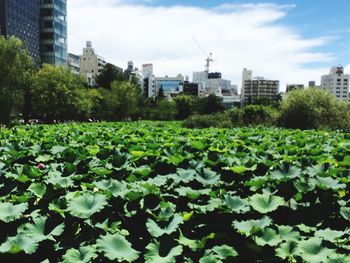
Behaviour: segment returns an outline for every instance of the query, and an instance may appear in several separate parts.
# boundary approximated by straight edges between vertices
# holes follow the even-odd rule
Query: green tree
[[[132,117],[138,110],[138,100],[140,92],[138,86],[134,85],[128,81],[116,81],[111,84],[111,90],[103,89],[99,90],[103,98],[100,108],[99,117],[106,120],[124,120]]]
[[[311,88],[307,89],[290,91],[287,95],[287,98],[282,102],[281,109],[280,124],[285,127],[289,128],[310,129],[350,129],[350,118],[349,105],[343,101],[339,100],[332,94],[328,91],[316,88]]]
[[[87,90],[84,85],[84,81],[80,77],[73,74],[67,69],[45,64],[38,72],[35,76],[31,91],[33,115],[47,122],[52,122],[56,120],[62,121],[67,120],[82,120],[88,117],[92,107],[93,107],[91,98]]]
[[[33,60],[19,38],[12,37],[6,38],[0,35],[0,109],[0,123],[7,125],[11,122],[11,113],[14,111],[21,111],[24,105],[24,95],[30,86],[33,72],[35,70],[35,66]]]
[[[157,99],[158,101],[164,99],[165,98],[164,91],[163,87],[161,86],[159,89],[157,96]]]
[[[181,120],[183,120],[189,117],[194,112],[196,103],[197,103],[197,97],[195,97],[187,95],[182,95],[175,97],[175,99],[174,100],[176,104],[177,112],[176,119]]]
[[[115,66],[113,64],[107,63],[106,65],[96,79],[96,82],[99,87],[102,87],[107,89],[111,89],[111,84],[115,81],[122,81],[126,80],[124,74],[123,76],[123,72],[121,71]]]
[[[166,100],[163,99],[163,100],[158,101],[155,106],[156,107],[151,108],[150,113],[150,118],[154,120],[164,120],[162,121],[169,120],[174,120],[177,113],[176,104],[174,101],[170,101]]]
[[[225,109],[220,98],[215,95],[211,94],[209,96],[202,98],[199,99],[197,107],[197,112],[200,114],[211,114],[223,111]]]

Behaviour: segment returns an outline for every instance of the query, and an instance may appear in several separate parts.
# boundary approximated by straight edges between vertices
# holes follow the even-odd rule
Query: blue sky
[[[274,3],[278,5],[290,5],[287,16],[281,19],[281,23],[293,28],[306,38],[327,36],[334,39],[330,43],[322,47],[313,49],[316,51],[330,52],[335,55],[334,63],[345,65],[350,64],[350,0],[293,0],[289,1],[281,0],[270,0],[266,1],[256,0],[243,1],[243,0],[230,1],[214,0],[210,1],[206,0],[189,0],[185,1],[173,0],[152,0],[149,4],[155,6],[160,5],[171,6],[176,5],[195,6],[207,8],[213,8],[225,4],[251,4]]]
[[[252,75],[281,80],[281,92],[287,83],[302,83],[307,84],[310,79],[319,83],[322,74],[328,73],[330,66],[343,65],[350,74],[350,0],[312,0],[270,1],[216,0],[212,1],[202,0],[179,1],[173,0],[73,0],[68,2],[68,31],[69,51],[80,55],[86,40],[91,40],[97,53],[110,62],[125,68],[128,60],[133,60],[135,65],[141,69],[142,64],[153,63],[155,76],[184,74],[191,78],[192,72],[203,70],[205,57],[193,41],[194,36],[208,53],[213,52],[215,61],[211,67],[212,71],[219,71],[234,84],[240,86],[242,70],[244,67],[254,70]]]

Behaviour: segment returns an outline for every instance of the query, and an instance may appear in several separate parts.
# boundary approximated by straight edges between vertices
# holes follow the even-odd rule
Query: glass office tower
[[[68,66],[67,40],[67,23],[66,19],[67,15],[67,5],[66,0],[40,0],[40,43],[41,57],[42,63],[46,63],[56,65],[61,65]]]
[[[13,36],[20,38],[24,43],[28,49],[30,54],[35,60],[36,62],[40,62],[40,54],[39,31],[39,8],[40,0],[0,0],[0,34],[6,36],[6,37]]]

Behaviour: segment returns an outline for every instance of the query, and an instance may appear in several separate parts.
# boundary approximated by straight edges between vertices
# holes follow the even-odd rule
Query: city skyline
[[[267,3],[262,1],[216,1],[208,3],[172,1],[143,1],[111,0],[92,2],[85,0],[68,1],[68,43],[70,52],[80,54],[86,40],[91,40],[94,44],[96,51],[108,61],[125,68],[127,60],[133,60],[136,67],[146,63],[153,63],[155,74],[159,76],[167,75],[175,76],[179,73],[192,77],[192,72],[204,70],[205,56],[193,40],[194,37],[208,53],[212,52],[215,60],[210,70],[222,72],[224,78],[232,80],[232,83],[240,86],[243,67],[251,68],[257,76],[261,75],[270,79],[279,79],[281,83],[280,90],[284,91],[286,83],[306,83],[310,80],[320,81],[321,75],[328,73],[331,66],[342,65],[349,71],[350,57],[347,47],[350,32],[346,29],[346,21],[350,21],[344,10],[350,7],[350,3],[343,0],[331,5],[325,1],[317,1],[317,6],[315,1],[310,1],[306,4],[299,0],[291,1],[271,1]],[[329,17],[325,16],[327,10],[334,15]]]

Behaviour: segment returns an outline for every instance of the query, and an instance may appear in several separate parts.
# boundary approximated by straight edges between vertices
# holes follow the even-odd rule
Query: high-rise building
[[[66,0],[40,0],[40,42],[41,58],[42,62],[55,65],[68,65],[67,40],[67,7]],[[19,2],[25,2],[24,0]]]
[[[243,69],[242,80],[242,88],[241,93],[243,104],[248,103],[256,101],[263,98],[268,99],[275,100],[278,98],[279,86],[279,80],[267,80],[262,77],[253,78],[251,70]]]
[[[144,78],[143,81],[143,87],[144,95],[147,97],[156,97],[157,92],[156,91],[155,82],[155,78],[153,74],[153,64],[143,64],[142,67],[142,74]]]
[[[20,38],[28,49],[30,54],[38,64],[40,60],[39,28],[39,0],[0,0],[0,34],[6,37],[13,36]]]
[[[304,84],[286,84],[286,91],[287,93],[291,91],[300,89],[304,89]]]
[[[107,63],[102,57],[96,54],[94,48],[93,50],[91,41],[87,41],[86,43],[86,47],[83,49],[83,53],[80,58],[80,74],[87,80],[88,84],[92,86],[96,85],[96,79],[106,65]],[[122,68],[120,72],[123,72]]]
[[[327,90],[332,93],[335,97],[344,101],[349,101],[349,89],[350,75],[348,74],[344,74],[344,68],[340,66],[336,67],[332,67],[329,74],[321,76],[321,84],[320,88]]]

